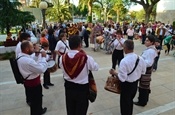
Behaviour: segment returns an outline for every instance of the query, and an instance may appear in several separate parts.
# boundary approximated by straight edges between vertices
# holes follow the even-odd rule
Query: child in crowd
[[[157,50],[158,55],[157,56],[154,61],[153,68],[153,72],[155,72],[157,70],[158,62],[160,56],[161,50],[160,41],[161,40],[157,39],[155,41],[155,46]]]

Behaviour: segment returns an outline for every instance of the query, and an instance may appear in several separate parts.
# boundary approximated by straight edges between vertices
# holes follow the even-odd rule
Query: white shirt
[[[92,57],[87,55],[88,59],[87,57],[87,61],[83,69],[77,77],[73,79],[71,79],[65,71],[62,63],[62,56],[61,56],[59,61],[60,61],[59,65],[63,72],[64,79],[66,79],[68,81],[80,84],[85,84],[89,82],[88,79],[88,75],[89,71],[87,70],[96,71],[100,68],[99,67],[97,63],[96,63]],[[68,51],[68,55],[71,59],[72,58],[80,51],[74,50],[70,50]]]
[[[16,54],[16,58],[17,58],[19,53],[21,53],[21,42],[19,42],[16,47],[15,54]]]
[[[119,50],[123,50],[123,48],[119,42],[119,41],[123,44],[125,41],[126,40],[122,38],[118,41],[116,38],[113,43],[115,48],[115,49]]]
[[[37,57],[34,52],[32,55],[31,53],[31,57],[37,62],[39,60],[41,60],[42,56],[42,54],[40,53],[39,54]],[[50,55],[46,54],[46,61],[50,60],[50,58],[51,60]],[[47,53],[47,51],[43,49],[39,50],[41,51],[39,52],[44,51]]]
[[[55,51],[58,51],[62,53],[66,53],[69,49],[67,47],[69,47],[69,43],[68,43],[68,40],[64,41],[63,42],[60,40],[57,43],[56,47],[55,47]],[[65,45],[65,44],[67,44]],[[67,47],[66,46],[67,45]],[[64,42],[64,43],[63,42]],[[64,44],[65,43],[65,44]],[[64,52],[65,51],[65,52]]]
[[[148,35],[152,33],[152,28],[147,28],[146,31],[146,35]],[[149,34],[149,32],[150,32],[150,33]]]
[[[126,32],[128,36],[134,36],[134,29],[127,29],[127,32]]]
[[[137,80],[141,77],[141,74],[145,74],[146,70],[146,64],[142,57],[139,56],[139,62],[135,70],[130,75],[126,75],[128,74],[134,69],[136,61],[138,57],[135,53],[128,53],[130,54],[126,54],[124,58],[121,60],[118,73],[118,77],[121,82],[125,82],[125,81],[129,82],[133,82]]]
[[[43,57],[39,60],[37,62],[29,55],[23,53],[19,53],[19,56],[17,57],[24,56],[17,60],[18,64],[19,70],[22,75],[24,78],[25,80],[26,76],[28,80],[37,78],[39,75],[45,72],[47,68],[47,64],[46,59],[47,58]]]
[[[146,65],[146,67],[151,67],[153,65],[155,57],[157,56],[157,50],[154,45],[150,45],[152,46],[147,47],[147,49],[143,51],[142,55],[141,55],[145,61]]]

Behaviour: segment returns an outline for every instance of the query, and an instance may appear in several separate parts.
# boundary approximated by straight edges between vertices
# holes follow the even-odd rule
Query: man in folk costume
[[[138,102],[134,102],[134,104],[139,106],[143,106],[147,105],[147,103],[149,99],[149,93],[151,92],[150,87],[150,83],[151,79],[152,69],[154,62],[154,60],[157,55],[157,49],[155,47],[154,42],[155,44],[155,39],[153,35],[151,35],[147,37],[145,41],[145,46],[147,47],[146,50],[144,50],[141,56],[141,58],[142,56],[146,64],[146,68],[147,67],[145,75],[142,75],[140,80],[139,83],[139,93]]]
[[[126,40],[124,43],[124,51],[126,55],[125,56],[121,61],[118,71],[118,75],[117,72],[113,69],[109,70],[110,74],[118,76],[119,80],[121,81],[120,86],[121,84],[120,104],[121,115],[132,115],[133,111],[133,100],[135,96],[137,91],[138,82],[139,78],[140,80],[141,74],[145,74],[146,70],[146,64],[143,58],[140,57],[142,56],[137,56],[134,52],[134,44],[133,40]]]
[[[67,115],[86,115],[89,103],[88,101],[89,83],[88,78],[89,70],[96,71],[99,69],[98,65],[91,56],[86,55],[84,51],[81,49],[82,45],[81,42],[82,44],[81,38],[78,36],[71,36],[69,39],[69,46],[71,50],[70,49],[67,53],[60,57],[60,61],[59,65],[62,70],[63,70],[63,74],[65,81],[65,87],[66,103]]]

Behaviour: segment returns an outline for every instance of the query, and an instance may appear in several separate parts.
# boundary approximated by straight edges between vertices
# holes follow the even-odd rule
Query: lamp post
[[[46,26],[45,17],[45,13],[48,6],[47,2],[43,1],[41,1],[39,5],[40,10],[41,9],[43,21],[43,28],[44,30]]]

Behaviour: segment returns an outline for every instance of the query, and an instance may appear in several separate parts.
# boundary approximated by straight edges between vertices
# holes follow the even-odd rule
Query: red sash
[[[24,85],[28,87],[34,87],[40,84],[41,80],[40,82],[40,76],[39,76],[35,78],[30,80],[25,80]]]
[[[62,59],[63,65],[65,71],[71,79],[73,79],[77,77],[83,69],[86,63],[87,59],[87,57],[84,53],[80,52],[76,54],[73,58],[69,58],[68,54],[67,53],[63,55]]]

